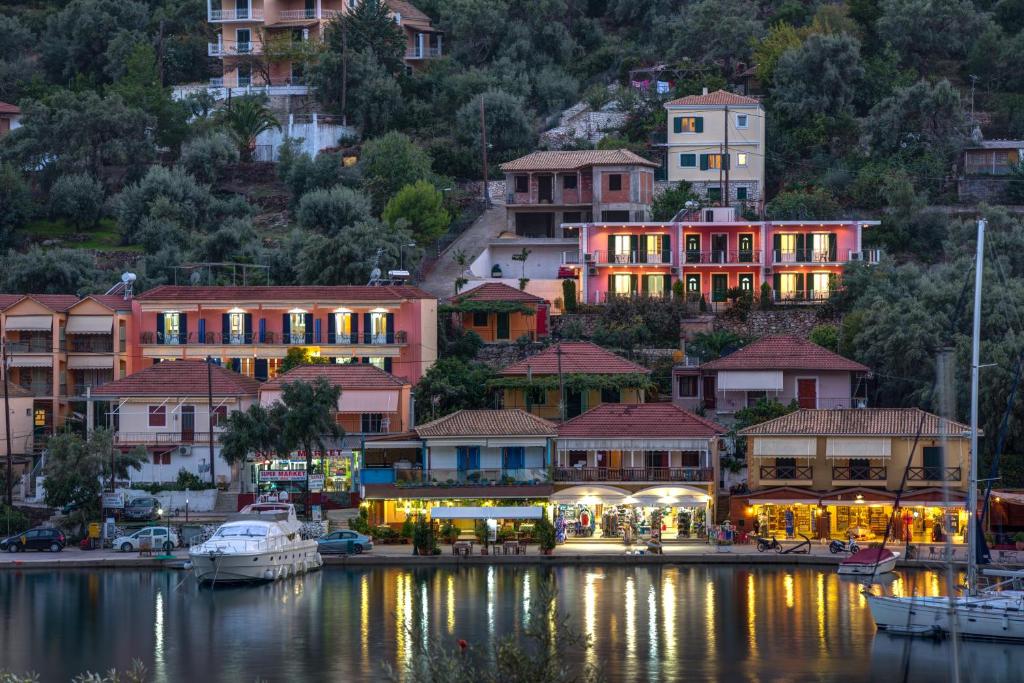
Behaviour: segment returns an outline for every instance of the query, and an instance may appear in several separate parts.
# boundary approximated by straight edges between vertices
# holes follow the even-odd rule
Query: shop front
[[[352,448],[338,448],[313,452],[309,483],[311,493],[318,494],[322,504],[327,508],[346,507],[350,496],[354,491],[360,451]],[[251,473],[248,480],[253,492],[263,496],[269,495],[287,499],[305,491],[307,482],[306,459],[304,451],[297,451],[285,458],[271,453],[250,463]]]
[[[590,539],[646,539],[666,541],[706,537],[706,524],[711,504],[711,498],[706,491],[696,487],[672,486],[656,486],[633,490],[617,487],[594,485],[580,485],[562,489],[551,496],[557,539],[562,542]]]
[[[793,539],[801,534],[812,538],[819,536],[819,525],[822,511],[819,506],[820,496],[813,491],[786,487],[762,491],[751,494],[747,501],[746,515],[734,522],[742,532],[748,529],[756,535],[768,538]]]

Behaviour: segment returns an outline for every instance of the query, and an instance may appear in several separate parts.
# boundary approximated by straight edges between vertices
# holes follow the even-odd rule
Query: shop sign
[[[309,492],[320,492],[323,490],[325,478],[323,474],[311,474],[309,477]]]
[[[259,481],[302,481],[306,479],[306,472],[303,470],[259,470]]]
[[[114,493],[104,493],[102,497],[102,507],[105,509],[123,509],[125,506],[123,492],[118,492]]]

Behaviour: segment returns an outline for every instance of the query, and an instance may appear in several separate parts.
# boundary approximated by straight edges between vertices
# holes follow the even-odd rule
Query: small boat
[[[282,503],[257,503],[245,507],[235,516],[217,529],[210,539],[190,549],[190,557],[194,575],[201,582],[226,583],[273,581],[318,569],[323,565],[316,540],[301,538],[299,523],[293,505]]]
[[[838,574],[865,575],[873,575],[886,573],[894,570],[899,553],[891,550],[879,547],[860,550],[841,562],[838,570]]]

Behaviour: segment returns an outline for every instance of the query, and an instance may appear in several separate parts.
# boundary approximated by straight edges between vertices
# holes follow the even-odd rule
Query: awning
[[[783,371],[718,371],[717,376],[717,387],[719,391],[782,391],[783,385]]]
[[[657,486],[646,488],[628,495],[624,502],[645,505],[705,505],[710,499],[710,494],[696,487],[680,486]]]
[[[752,437],[754,442],[754,457],[795,457],[812,458],[816,457],[817,439],[813,437],[809,438],[797,437]]]
[[[6,331],[52,331],[52,325],[53,317],[48,315],[13,315],[6,318]]]
[[[819,505],[819,498],[809,495],[805,497],[795,495],[789,498],[758,498],[755,496],[748,499],[748,505],[781,505],[794,504]]]
[[[826,454],[827,458],[864,458],[887,459],[891,457],[891,438],[827,438]]]
[[[52,367],[52,355],[35,356],[15,354],[8,357],[8,361],[11,367],[27,368],[36,367]]]
[[[1001,502],[1006,502],[1017,505],[1024,505],[1024,493],[1015,491],[1014,492],[1008,491],[993,490],[991,493],[992,500],[999,498]]]
[[[590,503],[617,504],[621,503],[630,495],[628,491],[614,487],[597,485],[582,485],[569,487],[556,492],[549,497],[550,502],[563,503]]]
[[[114,364],[113,356],[93,356],[71,355],[68,358],[68,369],[98,369],[113,370]]]
[[[439,506],[431,509],[430,513],[431,519],[458,519],[462,520],[503,519],[540,519],[543,514],[542,508],[537,506],[489,506],[443,507]]]
[[[382,391],[378,390],[372,391],[343,390],[339,402],[338,411],[342,413],[392,413],[397,411],[399,391]]]
[[[73,334],[111,334],[113,326],[113,316],[85,315],[77,315],[75,316],[70,316],[66,328],[66,333]]]

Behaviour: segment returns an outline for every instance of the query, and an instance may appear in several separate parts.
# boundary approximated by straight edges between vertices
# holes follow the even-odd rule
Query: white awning
[[[85,315],[74,315],[69,317],[66,328],[66,332],[70,334],[111,334],[113,327],[113,316]]]
[[[717,376],[717,390],[722,391],[782,391],[783,385],[783,371],[718,371]]]
[[[338,411],[342,413],[392,413],[397,411],[398,398],[399,392],[395,391],[375,390],[371,391],[349,390],[343,390],[338,405]]]
[[[710,496],[707,492],[696,487],[682,486],[656,486],[643,489],[629,495],[623,502],[650,506],[659,505],[703,505],[709,502]]]
[[[15,354],[8,357],[9,366],[22,368],[41,367],[52,367],[52,356],[48,355],[36,356]]]
[[[463,506],[443,507],[439,506],[431,508],[430,515],[432,519],[459,519],[463,520],[502,519],[540,519],[543,514],[542,508],[537,506]]]
[[[791,457],[814,458],[816,454],[816,438],[788,437],[752,437],[754,442],[754,457]]]
[[[550,502],[565,503],[590,503],[617,504],[622,503],[629,494],[628,491],[611,486],[595,485],[577,485],[558,491],[549,496]]]
[[[114,364],[113,356],[93,356],[71,355],[68,358],[68,369],[98,369],[113,370]]]
[[[760,498],[752,497],[748,499],[748,505],[789,505],[793,504],[816,505],[820,504],[820,498],[815,496],[809,492],[807,497],[799,497],[796,495],[790,498]]]
[[[6,318],[6,331],[51,331],[52,327],[53,317],[49,315],[13,315]]]
[[[828,438],[826,452],[827,458],[864,458],[887,459],[891,457],[891,438]]]

